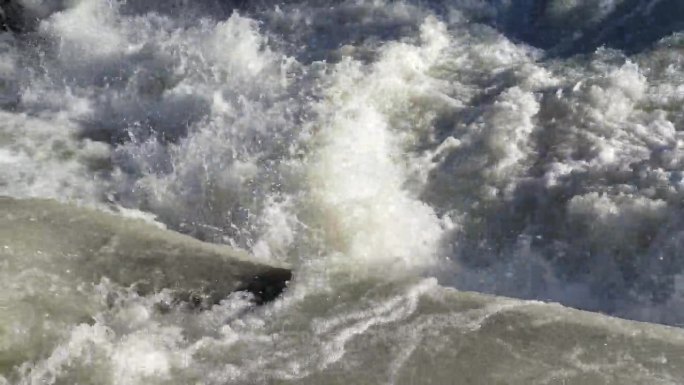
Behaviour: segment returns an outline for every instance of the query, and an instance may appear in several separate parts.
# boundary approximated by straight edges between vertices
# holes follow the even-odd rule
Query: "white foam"
[[[328,246],[342,255],[351,265],[362,264],[359,269],[377,269],[385,274],[389,271],[400,272],[418,267],[423,268],[435,264],[442,225],[430,207],[412,196],[404,187],[408,177],[405,164],[411,162],[404,155],[409,144],[406,134],[393,129],[389,118],[395,114],[401,114],[413,93],[421,89],[428,70],[448,41],[443,25],[428,19],[421,28],[422,47],[403,44],[388,47],[369,74],[364,74],[358,62],[344,61],[337,66],[333,86],[329,89],[326,102],[319,107],[324,118],[318,125],[315,139],[318,149],[310,161],[311,198],[317,210],[315,220],[321,223]]]

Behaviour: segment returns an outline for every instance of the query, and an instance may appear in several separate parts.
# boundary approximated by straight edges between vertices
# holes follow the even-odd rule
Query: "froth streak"
[[[684,375],[684,334],[680,329],[613,318],[604,315],[566,308],[556,304],[518,300],[459,291],[438,286],[433,279],[420,282],[385,302],[374,302],[375,307],[367,312],[341,313],[335,318],[319,322],[317,330],[331,334],[326,338],[338,342],[325,350],[336,362],[326,362],[325,369],[296,382],[300,384],[423,384],[496,384],[517,385],[540,384],[554,385],[663,384],[679,384]]]

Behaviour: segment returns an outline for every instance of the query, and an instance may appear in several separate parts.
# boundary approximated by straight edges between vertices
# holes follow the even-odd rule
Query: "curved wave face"
[[[684,326],[684,14],[684,3],[677,0],[457,0],[453,1],[319,0],[285,2],[198,0],[10,0],[0,4],[0,195],[21,199],[44,198],[155,219],[157,224],[198,239],[244,249],[259,262],[291,265],[295,277],[280,300],[256,309],[246,296],[234,293],[201,312],[173,299],[168,290],[143,293],[105,278],[75,283],[44,257],[28,263],[0,259],[0,384],[313,383],[421,383],[421,378],[443,383],[478,367],[461,362],[482,330],[505,334],[496,322],[541,317],[532,303],[475,296],[450,313],[455,288],[524,299],[543,300],[629,319]],[[567,383],[676,384],[681,332],[665,328],[647,338],[673,343],[635,370],[629,358],[585,346],[561,356],[535,356],[537,372],[504,375],[527,345],[517,341],[506,356],[491,333],[479,340],[501,363],[500,371],[471,383],[527,383],[567,378]],[[605,340],[629,346],[629,323],[612,320]],[[445,352],[462,366],[431,375],[426,362]],[[553,334],[554,326],[534,328],[520,327],[521,333]],[[362,371],[370,351],[377,358],[378,371]],[[567,311],[554,308],[542,324],[551,325]],[[578,315],[577,331],[601,320]],[[12,239],[0,239],[0,248],[12,249]],[[553,373],[558,362],[573,369]]]

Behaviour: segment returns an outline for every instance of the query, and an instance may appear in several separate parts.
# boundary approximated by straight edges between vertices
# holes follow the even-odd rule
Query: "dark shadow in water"
[[[506,35],[534,46],[548,50],[550,56],[565,57],[577,54],[590,53],[603,46],[622,50],[627,54],[638,53],[650,47],[659,40],[673,33],[684,29],[684,2],[680,0],[632,0],[614,1],[616,5],[604,15],[600,15],[600,1],[586,1],[565,12],[558,12],[560,0],[538,0],[531,2],[520,2],[499,14],[493,24]]]
[[[563,0],[523,0],[515,1],[493,0],[454,1],[436,0],[407,0],[417,13],[431,12],[447,20],[450,10],[462,11],[469,19],[494,26],[509,37],[549,51],[550,55],[562,57],[590,52],[602,46],[620,49],[629,54],[642,51],[660,39],[684,28],[684,0],[614,0],[610,2],[591,0],[569,3]],[[262,19],[274,18],[274,9],[290,10],[296,9],[303,15],[308,14],[313,22],[307,29],[300,20],[282,19],[283,24],[268,23],[276,28],[272,31],[293,43],[305,44],[316,49],[307,49],[303,61],[323,60],[322,52],[369,39],[386,40],[400,38],[413,31],[416,26],[397,19],[377,17],[377,13],[395,6],[394,2],[379,4],[334,0],[287,1],[267,0],[204,0],[200,1],[170,0],[162,5],[159,1],[129,0],[121,7],[122,14],[137,15],[153,12],[184,20],[190,26],[202,18],[225,20],[235,11]],[[30,10],[25,9],[15,0],[0,0],[0,29],[21,32],[34,30],[39,20],[65,7],[62,1],[52,2]],[[293,36],[293,21],[299,31]]]

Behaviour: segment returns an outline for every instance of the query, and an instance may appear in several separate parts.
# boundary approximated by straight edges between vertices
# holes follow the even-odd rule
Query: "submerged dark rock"
[[[273,270],[262,274],[256,275],[246,285],[239,289],[246,291],[252,294],[256,303],[260,305],[271,301],[278,297],[286,288],[288,282],[291,278],[291,272],[286,270]]]

